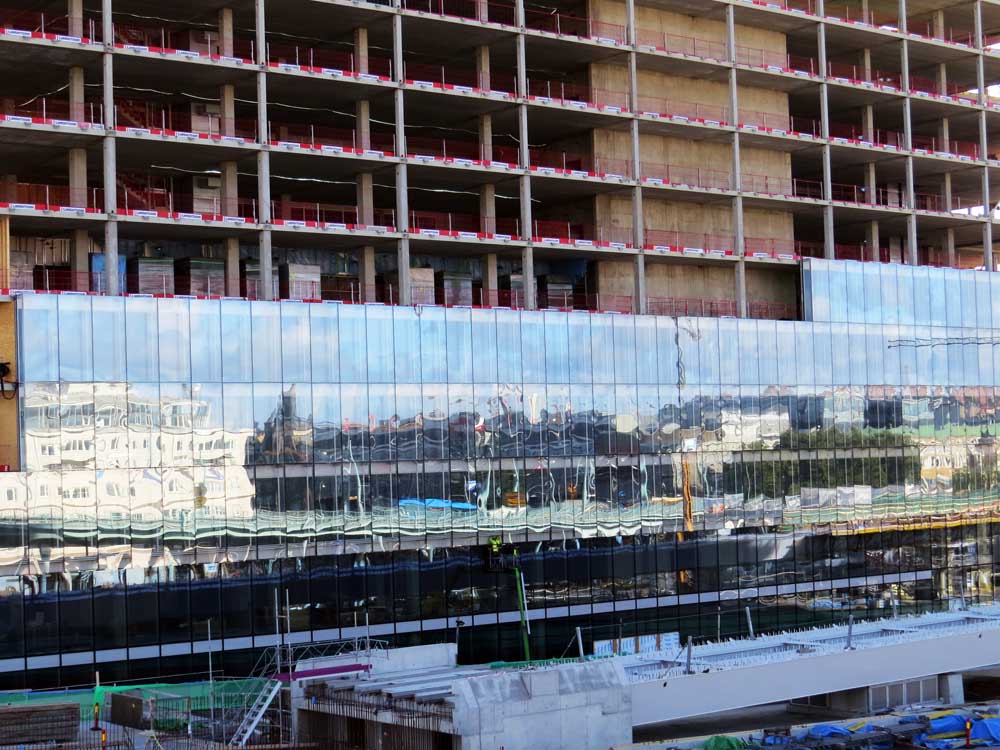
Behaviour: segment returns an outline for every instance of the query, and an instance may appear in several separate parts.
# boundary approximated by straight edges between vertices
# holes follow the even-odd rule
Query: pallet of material
[[[0,706],[0,724],[3,728],[3,736],[0,745],[28,745],[42,743],[65,743],[77,740],[81,721],[79,704],[74,702],[44,704]]]

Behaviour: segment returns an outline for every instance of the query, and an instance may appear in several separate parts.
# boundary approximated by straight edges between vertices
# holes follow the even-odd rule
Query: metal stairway
[[[250,738],[281,688],[282,684],[279,680],[266,680],[262,687],[253,704],[246,713],[229,743],[229,747],[244,747]]]

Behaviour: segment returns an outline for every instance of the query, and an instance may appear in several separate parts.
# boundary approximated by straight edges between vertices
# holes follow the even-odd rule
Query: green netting
[[[738,737],[724,735],[712,736],[705,744],[703,750],[740,750],[747,747],[746,742]]]
[[[155,698],[162,703],[178,702],[186,704],[189,700],[197,707],[213,705],[217,708],[237,708],[245,706],[247,694],[255,695],[261,691],[267,680],[263,678],[248,678],[186,683],[153,683],[137,685],[102,686],[84,690],[40,692],[18,692],[0,693],[0,705],[23,705],[74,702],[80,704],[81,716],[88,717],[92,714],[95,703],[103,707],[107,694],[127,692],[148,699]]]

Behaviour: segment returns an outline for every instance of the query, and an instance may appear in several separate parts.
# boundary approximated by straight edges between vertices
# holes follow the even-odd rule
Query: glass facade
[[[65,683],[91,669],[150,672],[200,668],[190,644],[218,633],[233,664],[274,630],[274,594],[288,592],[293,629],[332,639],[365,621],[405,643],[453,637],[454,617],[466,618],[462,652],[478,660],[518,655],[517,602],[510,573],[490,568],[488,539],[498,536],[519,550],[532,610],[546,613],[534,631],[536,653],[561,652],[581,618],[595,639],[635,631],[735,632],[744,606],[756,606],[763,629],[899,607],[945,606],[949,597],[993,597],[994,514],[998,506],[996,449],[1000,356],[993,330],[1000,320],[1000,288],[991,275],[875,264],[811,261],[804,267],[803,288],[809,322],[680,318],[542,311],[69,295],[23,295],[18,300],[22,472],[0,475],[0,680]],[[58,652],[87,654],[72,663],[43,661]]]

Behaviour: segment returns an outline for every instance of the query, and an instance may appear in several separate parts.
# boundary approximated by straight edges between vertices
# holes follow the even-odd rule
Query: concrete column
[[[480,191],[480,227],[481,231],[492,233],[496,233],[496,187],[493,183],[482,184]]]
[[[645,257],[640,247],[633,257],[634,287],[633,295],[634,299],[633,304],[633,312],[637,314],[645,314],[647,311],[647,295],[646,286]]]
[[[521,236],[527,244],[522,252],[523,302],[525,309],[536,309],[535,282],[533,264],[533,249],[531,243],[533,228],[531,198],[530,161],[528,115],[525,100],[527,93],[527,75],[525,41],[523,30],[525,25],[524,4],[523,0],[516,0],[515,5],[516,23],[521,31],[516,38],[516,68],[517,92],[520,102],[518,106],[519,140],[519,159],[522,172],[519,182]]]
[[[88,206],[87,183],[87,151],[82,148],[73,148],[68,151],[68,170],[71,205],[84,207]]]
[[[240,297],[240,249],[238,237],[227,237],[224,241],[225,265],[225,296]]]
[[[90,291],[89,264],[89,257],[91,244],[89,235],[86,229],[77,229],[72,232],[70,258],[71,282],[71,288],[77,291]]]
[[[223,8],[219,10],[219,25],[218,29],[219,39],[219,55],[227,57],[234,57],[234,21],[232,8]]]
[[[484,90],[491,90],[491,75],[490,48],[486,45],[482,45],[475,48],[475,56],[477,75],[477,82],[479,87]]]
[[[861,51],[859,58],[860,71],[864,80],[871,81],[873,74],[871,52],[870,48],[866,48]]]
[[[354,68],[357,73],[367,74],[369,71],[369,52],[368,31],[366,27],[358,27],[354,29]]]
[[[480,157],[483,161],[493,161],[493,145],[492,116],[489,112],[478,115],[479,131]]]
[[[360,299],[365,302],[377,302],[375,258],[375,248],[371,246],[366,246],[361,249],[358,257],[359,265],[359,273]]]
[[[366,150],[371,148],[370,105],[369,100],[357,100],[355,107],[355,147]],[[354,65],[356,72],[366,75],[369,71],[369,53],[367,28],[359,27],[354,30]]]
[[[220,164],[221,188],[220,192],[221,197],[220,214],[228,216],[238,216],[238,176],[237,163],[232,161],[225,161]]]
[[[373,174],[369,173],[361,173],[356,176],[356,191],[358,218],[360,224],[374,224]]]
[[[266,62],[259,62],[258,66],[257,81],[257,102],[258,136],[261,146],[257,159],[258,175],[258,199],[257,214],[258,222],[262,227],[258,238],[259,254],[258,258],[261,284],[259,297],[264,300],[272,300],[274,291],[272,282],[273,270],[271,224],[271,200],[269,152],[266,139],[268,120],[267,95]],[[259,58],[263,61],[266,56],[265,0],[255,0],[256,45]]]
[[[938,135],[938,145],[941,150],[948,150],[948,145],[950,142],[950,125],[949,118],[945,117],[942,117],[939,122]]]
[[[235,136],[235,86],[232,84],[225,84],[220,87],[220,131],[223,136]],[[261,140],[267,140],[267,132],[265,129],[264,136]]]
[[[865,232],[866,230],[866,242],[868,249],[869,260],[875,262],[880,261],[880,234],[879,223],[876,219],[866,222]]]
[[[948,267],[952,268],[956,267],[956,255],[955,232],[954,228],[949,228],[945,230],[943,238],[943,245],[946,257],[946,262]]]
[[[111,0],[102,0],[102,38],[104,42],[104,50],[102,58],[102,89],[105,130],[105,136],[102,142],[104,206],[108,218],[104,226],[105,279],[104,288],[107,294],[114,295],[120,294],[118,272],[118,241],[117,224],[115,219],[117,208],[117,177],[115,132],[112,126],[115,122],[113,61],[114,41]]]
[[[945,38],[946,29],[944,11],[942,10],[936,10],[933,15],[933,34],[935,38],[941,39]]]
[[[394,92],[396,152],[405,159],[396,166],[396,229],[404,234],[397,244],[397,274],[398,284],[397,297],[399,304],[408,305],[412,302],[409,241],[407,235],[409,227],[408,189],[407,166],[405,161],[406,147],[403,82],[404,78],[403,69],[402,16],[394,15],[392,19],[393,43],[393,68],[397,87]]]
[[[530,243],[523,248],[522,253],[521,260],[523,283],[523,307],[527,310],[533,310],[537,308],[536,288],[533,264],[533,247]]]
[[[498,270],[498,259],[496,253],[487,253],[483,258],[482,298],[481,304],[485,306],[495,306],[499,304],[499,298],[498,291],[499,287]]]
[[[862,117],[862,132],[864,140],[874,142],[875,133],[874,106],[870,104],[863,106],[861,111]]]
[[[643,250],[645,242],[643,193],[641,183],[641,141],[638,120],[633,117],[630,124],[631,156],[631,177],[635,184],[632,189],[632,244],[636,251],[634,273],[633,310],[639,314],[645,314],[648,308],[648,301]],[[627,0],[626,5],[627,38],[629,45],[628,59],[629,69],[629,94],[631,109],[638,112],[638,82],[636,46],[637,40],[635,0]]]
[[[965,703],[963,678],[962,674],[951,673],[953,674],[938,675],[938,693],[943,703],[950,705],[959,705]]]
[[[748,310],[745,275],[745,246],[744,216],[742,194],[742,175],[740,145],[740,134],[734,131],[732,139],[732,164],[733,186],[736,193],[732,205],[733,225],[735,252],[737,258],[735,278],[735,293],[738,317],[747,317]],[[729,76],[729,96],[730,116],[731,122],[739,122],[739,105],[737,71],[733,63],[736,59],[736,40],[734,6],[726,5],[727,53],[730,61]]]
[[[944,175],[942,196],[944,204],[944,208],[951,211],[953,198],[952,175],[950,172],[945,172]]]
[[[84,69],[78,66],[70,67],[69,74],[69,80],[68,93],[70,112],[70,119],[76,121],[85,121],[89,119],[86,115],[85,100],[85,78]]]
[[[81,37],[85,36],[84,32],[83,17],[83,0],[67,0],[68,33],[71,37]]]
[[[864,165],[865,171],[865,180],[866,202],[871,205],[877,205],[877,175],[876,164],[873,162],[869,162]]]

